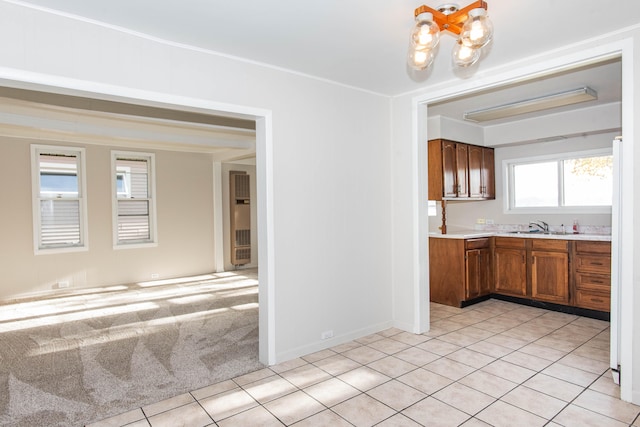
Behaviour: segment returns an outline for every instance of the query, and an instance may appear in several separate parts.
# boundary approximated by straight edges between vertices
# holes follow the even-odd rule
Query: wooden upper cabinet
[[[483,148],[482,178],[483,198],[490,199],[495,199],[495,171],[494,148]]]
[[[493,149],[446,140],[439,139],[429,141],[428,154],[429,200],[458,199],[466,198],[479,199],[495,199],[495,189],[494,154]]]
[[[457,195],[458,198],[465,198],[469,197],[468,178],[469,174],[468,159],[468,149],[470,147],[466,144],[456,143],[456,153]]]
[[[457,170],[457,156],[456,143],[448,141],[442,141],[441,150],[441,164],[440,168],[442,177],[441,179],[443,183],[439,198],[457,197],[458,193],[458,178],[459,176]]]
[[[495,182],[494,159],[494,153],[493,149],[478,146],[468,145],[469,192],[470,197],[474,198],[495,199]]]

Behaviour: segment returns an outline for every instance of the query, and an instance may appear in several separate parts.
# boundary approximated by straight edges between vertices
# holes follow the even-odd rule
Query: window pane
[[[566,160],[564,162],[564,172],[565,206],[611,206],[612,202],[613,178],[613,156],[600,156],[598,157],[589,157]]]
[[[50,200],[40,200],[41,222],[41,247],[71,246],[80,244],[80,202],[77,200],[50,199]]]
[[[558,206],[558,166],[557,162],[538,163],[517,165],[513,166],[514,186],[514,207],[553,207]]]
[[[123,198],[148,198],[148,163],[147,159],[116,159],[116,183],[118,191],[118,197]]]
[[[39,154],[40,185],[40,197],[78,197],[79,193],[78,188],[78,176],[77,157],[72,155]]]
[[[149,202],[146,200],[118,200],[118,242],[146,241],[150,239]]]

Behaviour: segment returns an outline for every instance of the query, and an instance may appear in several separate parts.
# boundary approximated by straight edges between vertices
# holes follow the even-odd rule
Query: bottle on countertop
[[[577,234],[579,233],[578,228],[578,221],[577,219],[573,221],[573,234]]]

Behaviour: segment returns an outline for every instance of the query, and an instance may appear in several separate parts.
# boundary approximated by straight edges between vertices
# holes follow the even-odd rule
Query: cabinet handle
[[[593,262],[590,264],[597,266],[601,266],[604,264],[600,262]]]
[[[593,302],[597,302],[600,303],[604,302],[604,300],[597,298],[591,298],[592,303]]]

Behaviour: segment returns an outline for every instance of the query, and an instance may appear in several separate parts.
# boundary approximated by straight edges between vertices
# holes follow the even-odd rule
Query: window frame
[[[88,251],[89,247],[88,238],[87,190],[86,179],[86,150],[82,147],[31,144],[30,148],[31,160],[32,190],[33,245],[35,255]],[[79,212],[79,243],[64,245],[42,245],[42,227],[41,200],[77,200]],[[41,189],[41,173],[39,156],[48,154],[55,155],[76,156],[76,171],[78,190],[78,197],[55,197],[51,195],[42,198]]]
[[[612,210],[612,206],[560,206],[538,207],[524,207],[518,208],[513,206],[515,201],[514,176],[513,167],[519,165],[557,161],[559,170],[558,187],[558,195],[559,199],[564,199],[564,187],[562,171],[560,167],[560,162],[570,159],[613,155],[613,148],[608,148],[568,152],[522,158],[517,158],[505,159],[502,161],[503,185],[504,192],[503,205],[503,213],[508,214],[611,214]]]
[[[154,247],[158,246],[156,196],[156,182],[155,153],[127,151],[111,150],[111,194],[112,202],[112,236],[114,249],[129,249]],[[130,241],[120,241],[118,233],[118,201],[123,199],[118,197],[117,179],[122,173],[117,171],[117,161],[121,159],[142,160],[147,161],[147,171],[148,175],[147,182],[148,187],[147,192],[147,198],[137,200],[147,200],[149,212],[149,239]]]

